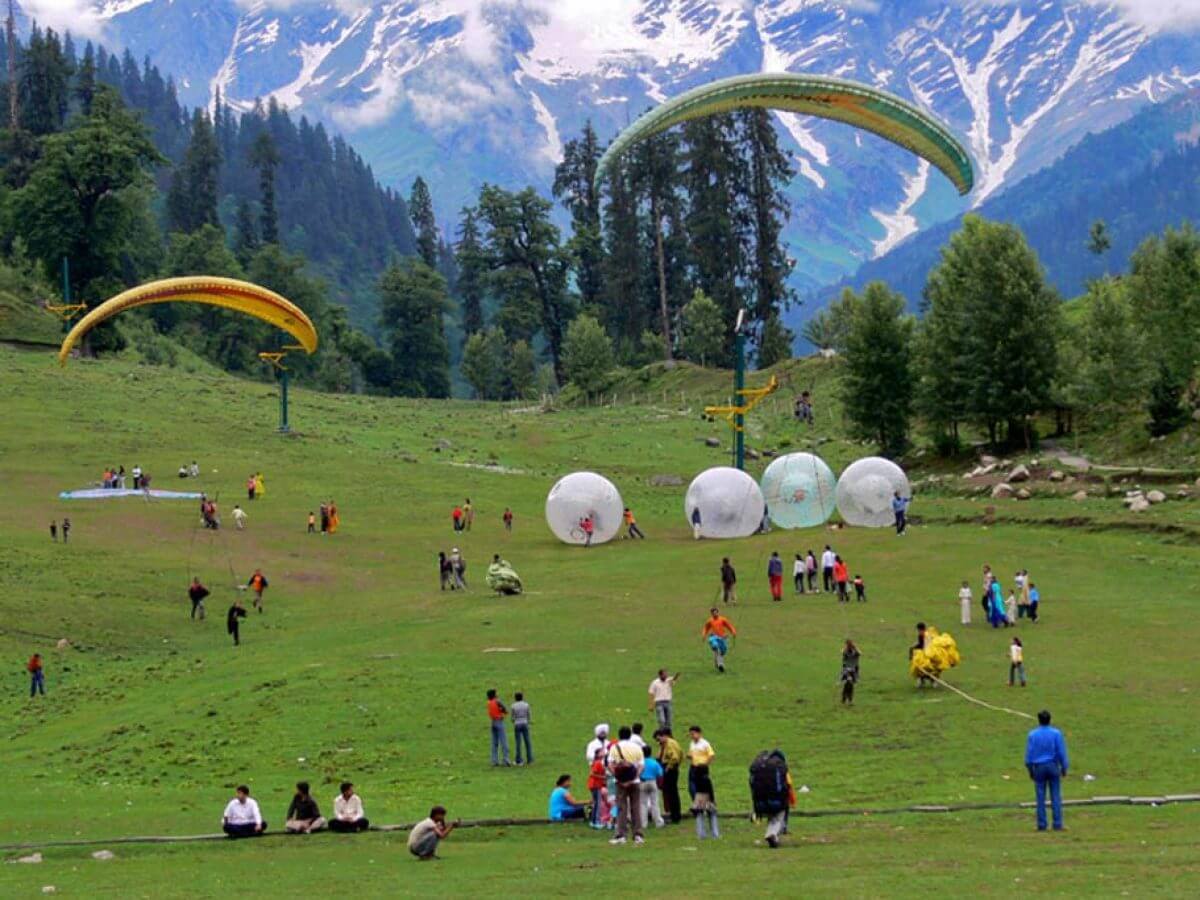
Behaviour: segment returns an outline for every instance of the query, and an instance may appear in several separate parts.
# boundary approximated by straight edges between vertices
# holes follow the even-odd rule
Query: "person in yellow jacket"
[[[337,508],[336,503],[330,500],[328,507],[328,534],[336,533],[340,524],[340,519]]]
[[[261,498],[265,496],[265,484],[263,476],[261,472],[259,472],[254,476],[255,492],[255,498]]]

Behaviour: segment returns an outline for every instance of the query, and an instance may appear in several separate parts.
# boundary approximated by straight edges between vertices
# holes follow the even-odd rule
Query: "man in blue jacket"
[[[1061,787],[1061,778],[1066,776],[1068,771],[1068,756],[1064,738],[1060,730],[1050,726],[1051,714],[1044,710],[1038,713],[1038,727],[1030,731],[1027,740],[1025,764],[1031,778],[1035,782],[1037,827],[1039,831],[1045,831],[1047,827],[1045,804],[1046,790],[1048,786],[1051,797],[1054,830],[1063,831]]]
[[[912,498],[903,498],[898,490],[894,492],[892,504],[895,519],[896,535],[905,535],[907,523],[906,515],[908,506]]]

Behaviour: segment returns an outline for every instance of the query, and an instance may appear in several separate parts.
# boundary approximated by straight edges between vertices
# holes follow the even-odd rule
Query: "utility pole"
[[[734,425],[735,440],[734,467],[739,470],[744,470],[745,457],[744,440],[745,418],[741,410],[744,406],[745,372],[745,360],[744,309],[739,309],[735,331],[735,389],[732,403],[740,409],[736,414]]]
[[[9,88],[9,126],[11,131],[15,132],[18,127],[18,88],[16,80],[16,67],[15,63],[16,49],[15,8],[15,0],[8,0],[7,9],[6,31],[7,51],[7,77]]]

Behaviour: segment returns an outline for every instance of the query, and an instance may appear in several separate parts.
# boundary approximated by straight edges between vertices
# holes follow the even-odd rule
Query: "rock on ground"
[[[1164,502],[1167,499],[1165,493],[1160,490],[1151,490],[1145,495],[1147,500],[1152,504],[1156,504]]]
[[[721,446],[721,442],[718,438],[714,437],[709,437],[705,439],[705,443],[708,447],[712,447],[716,448]]]
[[[1030,476],[1029,468],[1023,464],[1019,464],[1010,471],[1007,477],[1006,481],[1010,483],[1016,483],[1029,480]]]
[[[1053,470],[1049,475],[1049,480],[1052,482],[1063,482],[1066,478],[1065,472],[1058,470]]]
[[[680,476],[669,474],[660,474],[652,476],[649,480],[649,485],[657,487],[666,487],[681,486],[685,483]]]
[[[1088,499],[1089,495],[1087,491],[1081,490],[1074,493],[1071,497],[1071,499],[1077,502],[1081,502]]]
[[[106,850],[99,850],[92,853],[91,855],[93,859],[104,861],[114,859],[115,855],[112,851]]]
[[[1023,487],[1016,491],[1015,496],[1017,500],[1029,500],[1032,496],[1031,492]]]
[[[994,486],[991,492],[992,499],[1000,499],[1009,498],[1013,496],[1015,492],[1013,487],[1009,483],[1002,482]]]
[[[1141,512],[1150,508],[1150,502],[1143,497],[1140,497],[1133,499],[1129,506],[1129,512]]]

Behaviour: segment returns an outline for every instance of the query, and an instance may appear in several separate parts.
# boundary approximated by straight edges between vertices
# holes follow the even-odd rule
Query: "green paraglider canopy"
[[[628,149],[640,141],[688,120],[748,107],[770,108],[840,121],[878,135],[927,160],[949,178],[961,195],[967,194],[973,187],[974,173],[968,153],[945,125],[934,117],[895,95],[849,80],[812,74],[781,73],[734,76],[692,89],[648,111],[617,136],[599,162],[595,176],[597,185],[616,161]]]

